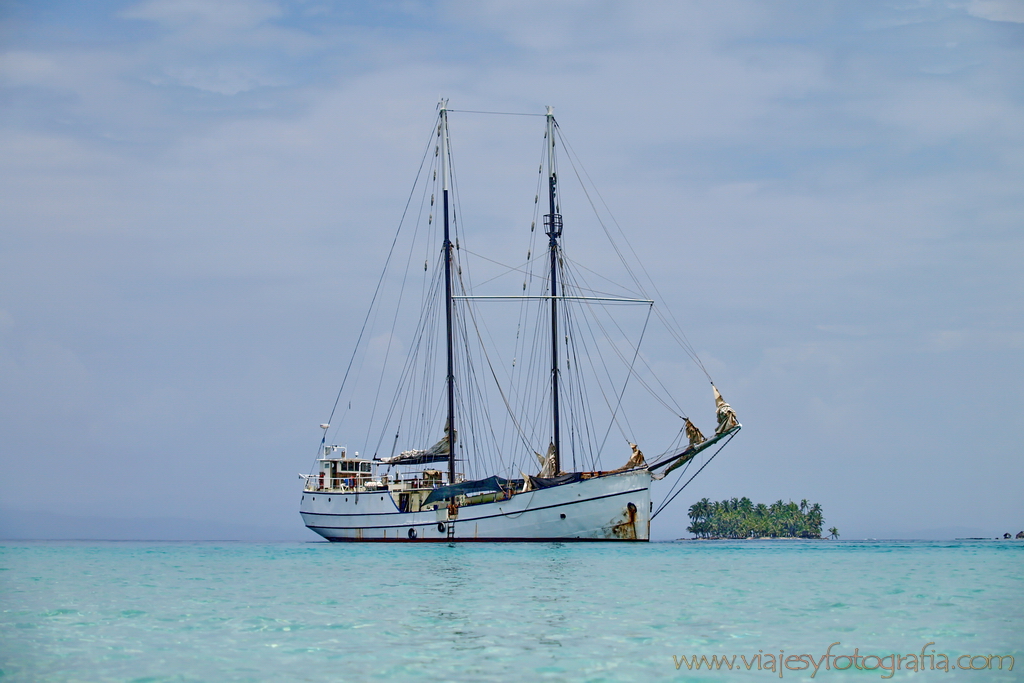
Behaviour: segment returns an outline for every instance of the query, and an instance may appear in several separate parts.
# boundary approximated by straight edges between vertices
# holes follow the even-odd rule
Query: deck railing
[[[352,491],[357,489],[359,485],[369,481],[369,478],[347,477],[328,477],[317,474],[310,475],[301,475],[305,480],[304,490],[309,491],[332,490]]]

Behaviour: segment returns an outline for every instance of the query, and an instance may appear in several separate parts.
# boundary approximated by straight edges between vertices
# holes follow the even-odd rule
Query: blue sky
[[[404,201],[441,94],[456,108],[539,112],[552,104],[566,133],[746,430],[656,523],[655,537],[684,536],[685,507],[696,498],[811,499],[847,537],[987,535],[1024,529],[1022,432],[1024,361],[1024,3],[1011,0],[953,2],[431,3],[214,2],[153,0],[146,2],[5,2],[0,14],[0,504],[13,527],[46,513],[51,527],[77,516],[114,535],[148,528],[304,538],[296,510],[300,470],[306,470]],[[515,169],[499,168],[462,188],[493,236],[520,228],[521,196],[506,196]],[[462,158],[499,158],[516,150],[525,123],[508,123],[508,142],[474,118],[452,130]]]

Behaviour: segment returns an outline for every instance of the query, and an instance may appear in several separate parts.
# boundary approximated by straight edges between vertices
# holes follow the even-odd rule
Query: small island
[[[823,511],[818,503],[809,504],[805,498],[799,505],[793,502],[784,503],[781,499],[769,505],[755,504],[747,497],[716,502],[705,498],[692,505],[688,513],[692,523],[685,530],[693,534],[695,538],[708,539],[791,538],[807,538],[820,539],[823,525]],[[834,527],[828,530],[832,538],[838,538],[838,530]]]

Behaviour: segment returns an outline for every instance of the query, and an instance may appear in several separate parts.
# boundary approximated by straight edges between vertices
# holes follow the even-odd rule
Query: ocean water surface
[[[632,544],[383,544],[160,542],[0,542],[0,681],[591,681],[734,680],[739,681],[814,680],[1024,681],[1024,542],[972,541],[950,542],[748,541]],[[888,655],[921,654],[925,671],[909,671]],[[789,659],[781,671],[768,669],[769,659],[806,654],[818,662],[817,672],[805,659]],[[737,657],[709,673],[698,657]],[[833,658],[822,663],[831,642]]]

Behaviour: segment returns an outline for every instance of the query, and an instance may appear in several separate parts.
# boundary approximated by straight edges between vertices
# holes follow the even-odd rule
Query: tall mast
[[[447,99],[442,99],[439,104],[440,112],[439,116],[440,160],[442,180],[443,222],[444,238],[443,242],[445,277],[446,353],[447,351],[447,424],[449,452],[448,465],[448,480],[450,485],[455,483],[455,448],[456,444],[453,334],[452,264],[452,243],[450,237],[449,206],[449,171],[448,142]]]
[[[547,106],[547,124],[546,136],[547,146],[549,213],[544,216],[544,223],[549,239],[550,266],[551,324],[551,377],[553,429],[552,436],[555,475],[561,472],[559,396],[558,318],[557,313],[558,291],[557,285],[559,238],[562,232],[562,217],[558,210],[556,195],[557,176],[555,164],[555,122],[553,114],[553,107]]]

